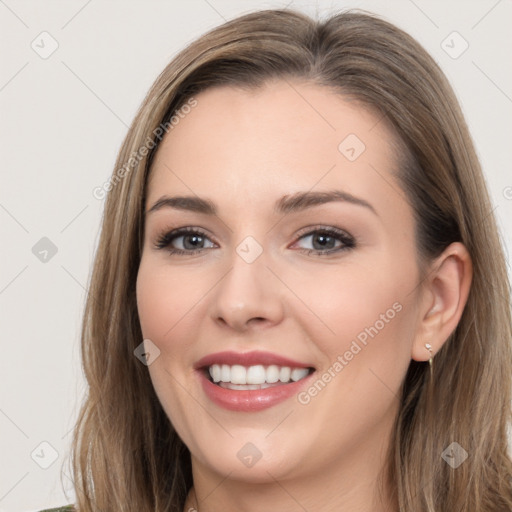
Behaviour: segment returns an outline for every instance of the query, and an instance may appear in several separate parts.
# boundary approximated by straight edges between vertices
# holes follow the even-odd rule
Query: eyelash
[[[298,249],[302,252],[308,255],[325,256],[333,253],[337,253],[352,249],[356,247],[355,239],[347,233],[341,230],[332,227],[316,226],[318,227],[309,228],[298,236],[297,241],[309,236],[316,234],[325,235],[336,239],[344,244],[340,247],[326,250],[308,249]],[[166,249],[172,255],[189,255],[201,253],[210,248],[202,248],[195,250],[185,250],[173,248],[168,249],[172,241],[180,236],[191,235],[198,235],[211,241],[206,233],[199,228],[185,227],[169,231],[164,233],[159,236],[155,244],[155,248],[161,250]]]

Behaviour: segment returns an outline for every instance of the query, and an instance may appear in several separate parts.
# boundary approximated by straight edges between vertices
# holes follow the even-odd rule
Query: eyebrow
[[[338,190],[321,192],[301,192],[281,198],[275,205],[275,210],[279,213],[285,214],[332,202],[345,202],[367,208],[377,216],[377,213],[373,206],[368,202],[349,193]]]
[[[153,204],[153,205],[150,209],[146,211],[146,215],[152,212],[166,208],[170,208],[195,212],[210,215],[217,215],[217,209],[215,205],[212,201],[194,196],[177,196],[171,197],[167,196],[163,196]]]
[[[275,203],[274,209],[276,213],[287,214],[304,210],[316,206],[332,202],[344,202],[364,207],[368,209],[378,216],[377,212],[370,203],[349,193],[338,190],[321,192],[299,192],[292,195],[284,196]],[[209,215],[217,215],[217,206],[210,200],[194,196],[164,196],[159,199],[146,211],[146,215],[158,210],[165,208],[170,208],[194,212]]]

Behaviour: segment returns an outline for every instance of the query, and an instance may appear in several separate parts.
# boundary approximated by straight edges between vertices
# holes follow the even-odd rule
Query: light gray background
[[[0,267],[1,360],[0,417],[0,511],[28,511],[73,502],[73,493],[66,499],[60,481],[60,470],[69,451],[70,433],[84,388],[79,361],[79,328],[93,255],[97,242],[103,202],[94,198],[91,190],[107,181],[126,130],[152,81],[181,47],[211,28],[239,14],[261,8],[290,6],[320,17],[339,9],[357,6],[380,14],[415,36],[441,65],[454,87],[465,111],[485,172],[506,246],[511,248],[512,196],[512,139],[512,71],[509,60],[512,44],[512,4],[511,0],[439,1],[416,0],[372,1],[276,1],[266,2],[223,0],[159,1],[35,1],[0,0],[0,106],[1,175],[0,200],[1,258]],[[48,237],[59,250],[53,257],[33,254],[32,247],[43,237]],[[50,50],[53,37],[59,48],[45,60],[39,55]],[[64,489],[72,488],[67,468],[62,478]],[[470,47],[456,59],[465,42],[452,32],[457,31]],[[57,460],[45,470],[41,466],[51,463],[54,449]],[[39,35],[46,30],[52,37]]]

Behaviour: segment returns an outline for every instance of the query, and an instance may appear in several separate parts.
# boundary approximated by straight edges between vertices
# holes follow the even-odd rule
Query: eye
[[[308,254],[312,254],[323,255],[347,250],[355,247],[355,239],[347,233],[338,229],[330,227],[323,227],[312,230],[310,229],[306,234],[302,235],[294,245],[298,245],[302,250]]]
[[[323,255],[344,251],[355,247],[355,240],[352,236],[345,232],[336,228],[328,227],[320,227],[315,229],[310,229],[297,240],[291,248],[298,245],[300,250],[308,254]],[[179,255],[188,255],[200,253],[206,249],[210,249],[216,247],[215,243],[211,241],[207,234],[198,228],[185,227],[166,232],[159,236],[155,244],[155,248],[160,249],[166,249],[170,254]]]
[[[166,249],[172,254],[187,254],[198,253],[205,249],[215,247],[215,245],[204,232],[196,228],[180,228],[165,233],[160,236],[155,244],[156,249]]]

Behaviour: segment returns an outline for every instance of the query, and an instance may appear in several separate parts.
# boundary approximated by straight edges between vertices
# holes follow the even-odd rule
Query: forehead
[[[393,136],[379,115],[327,88],[312,84],[280,80],[268,83],[257,89],[248,90],[225,86],[208,89],[195,97],[197,103],[165,136],[156,155],[148,184],[148,202],[155,201],[163,194],[194,194],[208,197],[217,202],[227,201],[240,208],[247,208],[247,198],[263,208],[272,198],[305,190],[342,189],[348,193],[372,198],[381,203],[381,207],[392,206],[402,193],[395,177],[397,169],[397,147]]]

